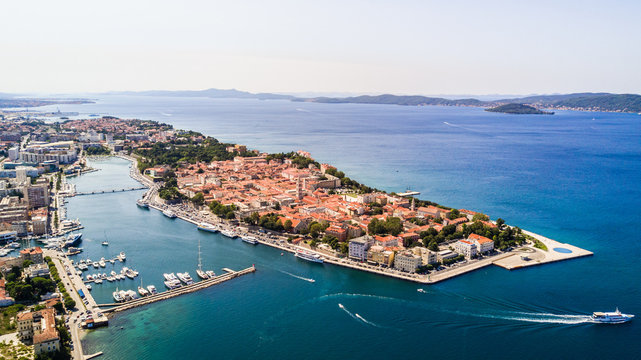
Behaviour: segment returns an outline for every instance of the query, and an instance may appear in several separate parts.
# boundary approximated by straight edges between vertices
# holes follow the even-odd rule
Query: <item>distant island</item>
[[[49,99],[27,98],[0,98],[0,108],[11,108],[22,107],[26,108],[60,104],[81,104],[92,103],[94,102],[89,100],[83,99]]]
[[[485,111],[492,112],[504,113],[509,114],[532,114],[553,115],[555,112],[550,112],[542,111],[532,106],[528,105],[521,104],[515,103],[510,103],[512,104],[507,104],[485,109]]]

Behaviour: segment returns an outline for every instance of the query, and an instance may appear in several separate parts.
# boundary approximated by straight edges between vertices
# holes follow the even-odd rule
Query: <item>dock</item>
[[[112,306],[111,308],[101,310],[105,313],[113,314],[114,313],[131,309],[141,306],[168,299],[190,293],[222,283],[227,281],[256,271],[255,267],[254,266],[241,270],[228,272],[222,275],[200,281],[193,284],[174,289],[122,303],[99,304],[98,306],[103,307]]]

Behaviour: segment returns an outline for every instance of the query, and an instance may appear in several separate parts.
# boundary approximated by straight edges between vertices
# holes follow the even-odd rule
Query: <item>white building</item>
[[[20,154],[19,147],[17,146],[14,147],[9,149],[8,152],[9,159],[12,161],[16,161],[19,157],[19,152]]]
[[[395,255],[394,260],[394,268],[398,270],[413,273],[416,271],[417,267],[421,265],[422,261],[421,257],[414,254],[410,251],[405,251],[407,252],[402,252]]]
[[[468,260],[469,259],[477,255],[478,250],[477,246],[473,241],[465,240],[460,240],[454,244],[455,251],[460,254],[465,256]]]
[[[475,243],[477,247],[479,253],[485,253],[493,250],[494,248],[494,243],[491,239],[475,234],[470,234],[469,238],[468,236],[468,241],[471,241]]]
[[[374,239],[368,236],[361,236],[363,237],[356,238],[349,241],[349,257],[356,260],[363,261],[367,260],[367,251],[374,242]]]

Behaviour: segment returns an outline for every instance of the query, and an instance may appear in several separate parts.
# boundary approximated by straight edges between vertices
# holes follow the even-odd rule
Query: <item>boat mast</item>
[[[201,272],[202,271],[201,258],[201,249],[200,240],[199,238],[198,245],[198,268]]]

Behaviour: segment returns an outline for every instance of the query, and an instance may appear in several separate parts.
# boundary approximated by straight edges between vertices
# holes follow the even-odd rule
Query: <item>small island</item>
[[[491,108],[485,109],[485,111],[512,114],[534,114],[553,115],[555,112],[550,112],[542,111],[532,106],[527,105],[523,104],[512,103],[510,104],[506,104]]]

